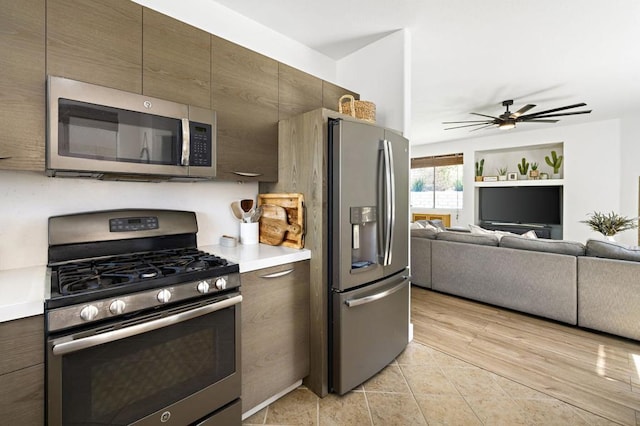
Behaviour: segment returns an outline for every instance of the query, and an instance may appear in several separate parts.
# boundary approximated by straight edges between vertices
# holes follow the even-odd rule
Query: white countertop
[[[239,264],[240,272],[242,273],[252,271],[282,264],[310,259],[311,255],[311,251],[307,249],[296,249],[280,246],[273,246],[264,244],[246,245],[239,244],[235,247],[226,247],[218,245],[199,247],[202,250],[215,254],[228,260]]]
[[[0,270],[0,322],[4,322],[44,313],[44,301],[50,291],[49,286],[50,280],[47,274],[47,267],[44,265],[5,270]],[[311,252],[306,249],[295,249],[279,246],[271,246],[262,244],[250,245],[239,244],[232,248],[215,245],[199,247],[199,249],[212,253],[239,264],[241,273],[292,262],[310,259]]]
[[[26,317],[42,314],[44,310],[45,293],[49,291],[47,288],[49,281],[47,277],[47,267],[45,265],[5,270],[0,270],[0,322],[3,322]]]

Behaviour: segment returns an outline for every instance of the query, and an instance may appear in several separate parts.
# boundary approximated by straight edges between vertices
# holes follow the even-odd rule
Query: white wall
[[[619,213],[629,217],[636,217],[640,214],[639,209],[640,187],[639,189],[640,169],[640,111],[631,111],[621,119],[621,148],[620,199],[621,199]],[[627,240],[631,240],[631,234],[635,231],[628,231],[625,236]],[[634,244],[640,244],[640,240],[639,242]]]
[[[600,234],[593,232],[584,224],[580,223],[592,211],[614,211],[634,218],[638,213],[637,194],[637,184],[640,168],[637,164],[640,152],[637,141],[640,134],[640,126],[630,118],[615,119],[571,126],[549,127],[543,130],[508,132],[464,140],[414,146],[412,150],[412,157],[459,152],[464,152],[464,207],[456,224],[465,226],[474,222],[475,191],[469,189],[474,188],[474,153],[478,151],[564,142],[564,200],[563,235],[565,239],[584,242],[589,238],[602,238]],[[617,240],[626,244],[637,244],[636,231],[627,231],[617,236]]]
[[[58,215],[88,211],[124,208],[159,208],[196,211],[199,229],[197,236],[199,245],[217,244],[222,234],[239,236],[239,221],[231,214],[230,203],[241,198],[254,198],[257,193],[257,183],[242,184],[238,183],[204,182],[187,183],[183,182],[148,183],[112,182],[84,179],[49,178],[40,173],[0,171],[0,270],[47,264],[48,217]]]
[[[406,30],[399,30],[367,46],[338,61],[337,70],[339,84],[360,93],[362,100],[370,101],[376,103],[376,120],[379,125],[401,131],[408,136],[410,132],[410,114],[411,92],[410,67],[411,58],[410,33]]]

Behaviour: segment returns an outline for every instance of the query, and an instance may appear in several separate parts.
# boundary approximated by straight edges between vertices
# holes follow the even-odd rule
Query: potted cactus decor
[[[502,167],[504,168],[499,168],[497,169],[498,175],[498,180],[501,181],[506,181],[507,179],[507,167]]]
[[[549,166],[553,168],[553,173],[552,178],[556,179],[560,178],[560,173],[559,175],[560,168],[562,164],[563,159],[563,155],[558,156],[555,150],[551,150],[551,157],[545,155],[545,161]]]
[[[477,160],[475,163],[475,181],[480,182],[484,179],[482,177],[483,175],[484,159],[482,159],[478,162]]]
[[[517,164],[518,169],[522,179],[527,179],[527,175],[529,167],[529,164],[523,156],[521,163]]]
[[[529,173],[529,177],[534,180],[540,179],[539,178],[538,164],[537,162],[533,162],[532,164],[531,162],[531,170]]]

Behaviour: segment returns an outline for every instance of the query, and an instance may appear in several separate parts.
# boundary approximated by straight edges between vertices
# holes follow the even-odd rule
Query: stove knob
[[[119,299],[117,299],[112,302],[109,307],[109,310],[111,314],[116,315],[122,314],[124,311],[126,306],[125,302]]]
[[[162,289],[157,295],[157,300],[161,303],[167,303],[171,299],[171,295],[172,296],[170,291],[166,289]]]
[[[215,282],[215,287],[219,290],[223,290],[227,287],[226,286],[227,283],[225,278],[217,278]]]
[[[202,294],[206,294],[209,291],[210,285],[206,280],[202,280],[204,281],[200,281],[197,286],[197,291]]]
[[[99,312],[97,307],[94,305],[88,305],[84,307],[83,307],[81,311],[80,312],[80,317],[85,321],[90,321],[96,318]]]

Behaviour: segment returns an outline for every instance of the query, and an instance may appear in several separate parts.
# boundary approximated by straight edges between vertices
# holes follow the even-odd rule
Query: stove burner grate
[[[58,266],[57,273],[58,287],[60,294],[67,295],[108,288],[191,272],[213,269],[228,264],[225,260],[214,255],[195,249],[172,249],[136,254],[116,256],[103,259],[97,259],[74,262]]]

